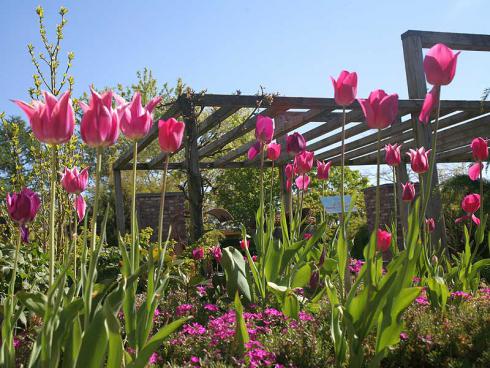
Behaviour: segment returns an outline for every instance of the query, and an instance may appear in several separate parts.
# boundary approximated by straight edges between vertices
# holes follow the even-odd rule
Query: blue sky
[[[134,81],[136,70],[149,66],[159,81],[173,83],[179,77],[196,90],[206,89],[211,93],[231,93],[238,89],[245,93],[255,93],[261,84],[270,92],[278,92],[283,95],[333,96],[329,76],[338,74],[341,69],[356,70],[359,76],[359,96],[366,96],[372,89],[381,88],[406,98],[406,84],[400,36],[406,30],[413,29],[478,33],[489,33],[490,2],[486,0],[428,1],[228,1],[25,1],[3,0],[0,16],[0,110],[15,114],[18,110],[8,100],[12,98],[28,98],[27,89],[32,83],[33,68],[26,50],[27,42],[39,45],[35,7],[39,4],[44,5],[48,27],[58,21],[57,10],[64,4],[69,10],[63,51],[75,51],[73,72],[76,82],[75,95],[86,90],[91,83],[99,87]],[[490,53],[464,52],[459,59],[457,76],[449,88],[445,88],[443,98],[479,99],[483,88],[490,86]]]

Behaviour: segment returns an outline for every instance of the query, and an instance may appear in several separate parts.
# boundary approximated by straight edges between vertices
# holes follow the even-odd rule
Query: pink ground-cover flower
[[[222,258],[222,250],[220,246],[221,245],[217,245],[210,249],[212,255],[216,262],[220,263]]]
[[[199,286],[196,286],[196,293],[201,297],[203,297],[207,295],[207,291],[205,286],[201,285],[197,285]]]
[[[44,143],[56,145],[68,142],[73,134],[75,121],[74,113],[69,91],[62,94],[58,99],[53,95],[47,91],[43,91],[44,102],[38,101],[34,101],[30,104],[19,100],[13,100],[14,103],[22,109],[27,116],[33,133],[37,140]]]
[[[463,299],[467,299],[471,298],[471,294],[468,293],[463,291],[454,291],[456,292],[451,292],[451,297],[454,299],[458,299],[456,298]]]
[[[354,274],[358,274],[360,271],[365,262],[365,261],[353,258],[350,259],[349,268],[350,272],[353,272]]]
[[[217,305],[213,304],[206,304],[203,306],[203,310],[204,309],[210,312],[215,312],[219,311],[219,307]]]
[[[182,327],[182,332],[185,334],[196,336],[197,335],[204,335],[207,331],[205,327],[200,324],[196,322],[191,324],[187,324]]]
[[[194,308],[195,307],[191,304],[182,304],[178,306],[177,305],[176,312],[175,310],[177,316],[182,316],[190,313]]]
[[[197,247],[192,250],[192,255],[193,259],[198,261],[204,258],[204,248],[202,247]]]

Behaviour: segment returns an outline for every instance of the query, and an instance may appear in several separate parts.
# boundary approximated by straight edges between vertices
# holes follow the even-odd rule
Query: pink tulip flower
[[[292,180],[291,178],[287,178],[286,181],[286,187],[287,191],[291,191],[292,184]]]
[[[329,161],[327,163],[317,160],[317,175],[318,179],[323,180],[328,180],[331,167],[332,163],[333,162]]]
[[[440,86],[434,86],[426,95],[422,108],[422,109],[419,115],[419,121],[426,124],[430,121],[430,117],[432,112],[436,107],[438,103],[439,99]]]
[[[61,180],[61,184],[67,193],[74,194],[78,194],[82,193],[86,189],[88,181],[88,168],[83,169],[79,173],[78,168],[75,167],[71,170],[65,167],[65,170]]]
[[[80,222],[84,219],[86,211],[86,203],[84,197],[81,195],[77,195],[75,199],[74,206],[77,212],[79,222]]]
[[[356,98],[357,92],[357,74],[354,72],[350,72],[343,70],[336,81],[332,76],[331,78],[334,90],[335,101],[338,105],[343,106],[348,106],[352,104]]]
[[[425,151],[425,147],[420,147],[420,148],[416,150],[410,149],[408,153],[407,153],[410,157],[411,163],[411,167],[414,172],[420,174],[425,173],[429,168],[429,160],[428,156],[431,150]]]
[[[472,165],[471,165],[468,171],[468,175],[469,177],[472,181],[476,181],[480,176],[481,171],[483,168],[483,164],[482,162],[478,162]]]
[[[292,164],[287,164],[285,167],[285,175],[287,179],[292,179],[292,178],[294,174],[294,168]]]
[[[257,140],[263,144],[267,144],[271,142],[273,138],[274,132],[274,122],[272,118],[262,115],[258,115],[256,120],[256,124],[255,135]]]
[[[476,161],[485,161],[487,160],[489,156],[488,145],[487,141],[483,138],[481,137],[477,137],[479,138],[474,138],[471,143],[471,146],[473,157]]]
[[[158,124],[159,132],[158,140],[162,152],[169,153],[173,153],[179,150],[181,146],[185,129],[185,123],[178,121],[173,118],[166,120],[159,120]]]
[[[112,106],[112,101],[113,93],[110,89],[101,95],[91,88],[91,97],[88,105],[80,101],[80,106],[83,111],[83,114],[80,125],[80,131],[82,139],[87,145],[94,148],[101,147],[106,147],[114,144],[119,136],[119,118],[116,110]]]
[[[303,152],[306,148],[306,142],[304,138],[300,133],[296,132],[291,135],[288,135],[286,139],[286,149],[289,154],[296,155]]]
[[[392,166],[398,166],[401,162],[401,155],[400,151],[401,145],[397,144],[393,145],[389,144],[385,146],[385,161],[387,165]]]
[[[118,108],[121,130],[126,137],[131,140],[138,140],[147,135],[152,125],[153,116],[152,113],[154,109],[163,98],[160,96],[153,98],[144,108],[141,103],[141,94],[137,91],[133,96],[131,103],[127,103],[121,96],[115,95],[117,101],[119,105]]]
[[[295,179],[295,183],[298,189],[302,191],[306,191],[307,190],[310,183],[310,179],[308,175],[304,174],[302,175],[300,175]]]
[[[415,196],[415,186],[410,182],[406,182],[408,183],[402,184],[402,200],[406,202],[410,202],[414,200]]]
[[[249,240],[245,240],[243,238],[240,242],[240,248],[243,250],[248,249],[250,245],[250,241]]]
[[[480,225],[480,219],[473,214],[480,208],[480,195],[472,193],[464,197],[462,201],[461,206],[466,215],[456,219],[455,222],[458,223],[462,221],[470,218],[476,225]]]
[[[267,147],[267,158],[272,161],[276,161],[280,156],[281,152],[281,145],[276,143],[269,143]]]
[[[44,103],[40,101],[33,101],[31,105],[19,100],[12,101],[23,110],[27,116],[33,133],[37,140],[44,143],[55,145],[68,142],[73,134],[75,119],[69,91],[62,94],[58,100],[50,92],[43,91]]]
[[[431,48],[427,53],[424,59],[423,65],[426,77],[428,83],[435,86],[448,85],[453,79],[456,71],[457,59],[460,52],[455,53],[444,44],[438,43]]]
[[[358,99],[364,114],[368,127],[372,129],[382,129],[387,127],[393,123],[398,113],[398,95],[396,94],[387,95],[385,91],[379,89],[370,93],[368,99]]]
[[[306,174],[312,169],[313,165],[314,156],[314,152],[306,151],[305,151],[295,156],[294,162],[295,172],[298,174]]]
[[[258,141],[256,141],[249,149],[247,154],[248,160],[252,160],[261,152],[262,148],[262,146],[260,142]]]
[[[33,221],[39,209],[41,204],[39,196],[34,192],[28,188],[24,188],[18,193],[7,193],[6,199],[7,207],[7,211],[11,219],[20,226],[22,240],[27,243],[28,242],[29,232],[26,225]]]
[[[435,230],[435,222],[433,218],[426,218],[425,222],[427,227],[428,232],[431,233]]]
[[[377,250],[382,252],[386,252],[390,247],[392,238],[392,234],[390,232],[379,229],[377,231]]]

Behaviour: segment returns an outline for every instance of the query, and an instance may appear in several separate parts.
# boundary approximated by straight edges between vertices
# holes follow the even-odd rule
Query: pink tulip
[[[336,81],[332,76],[331,78],[334,90],[335,102],[339,105],[344,107],[349,105],[353,103],[356,97],[357,93],[357,74],[354,72],[351,73],[347,71],[343,70]]]
[[[477,137],[479,138],[474,138],[471,143],[471,147],[473,155],[473,158],[477,161],[485,161],[487,160],[489,156],[488,145],[487,141],[483,138],[481,137]]]
[[[115,95],[116,99],[119,104],[118,111],[122,133],[130,140],[138,140],[147,135],[152,125],[153,116],[152,113],[154,109],[163,98],[159,96],[154,98],[144,108],[141,104],[141,94],[137,91],[133,96],[132,101],[128,104],[121,96]]]
[[[440,87],[438,86],[434,86],[426,95],[422,108],[422,109],[419,115],[419,121],[427,124],[430,120],[430,116],[432,111],[436,108],[437,104],[438,104],[439,98]]]
[[[393,145],[389,144],[385,146],[385,160],[387,165],[392,166],[398,166],[401,162],[401,155],[400,151],[401,145],[397,144]]]
[[[204,248],[202,247],[196,247],[198,248],[194,248],[192,252],[193,259],[198,261],[204,258]]]
[[[423,65],[426,77],[428,83],[434,85],[434,86],[447,85],[453,80],[455,74],[457,62],[457,58],[460,52],[455,53],[444,44],[438,43],[431,48],[427,53],[424,59]]]
[[[408,183],[402,184],[402,200],[408,202],[410,202],[414,200],[415,196],[415,189],[414,185],[410,182],[406,182]]]
[[[75,210],[76,209],[79,221],[79,222],[83,220],[85,216],[86,210],[86,203],[84,197],[81,195],[77,195],[75,199],[74,206]]]
[[[292,184],[292,180],[291,178],[287,178],[286,181],[286,189],[289,191],[291,191]]]
[[[211,253],[216,262],[220,263],[222,258],[222,251],[220,246],[218,245],[214,246],[216,247],[211,248]]]
[[[435,229],[435,222],[433,218],[426,218],[425,222],[429,233],[433,232]]]
[[[386,252],[390,247],[391,243],[392,235],[391,233],[380,229],[378,229],[377,232],[377,250],[382,252]]]
[[[379,89],[370,93],[368,99],[358,99],[364,114],[368,127],[372,129],[382,129],[387,127],[393,123],[398,113],[398,95],[396,94],[387,95],[384,90]]]
[[[274,122],[272,118],[262,115],[258,115],[256,120],[256,124],[255,135],[257,140],[263,144],[267,144],[271,142],[274,134]]]
[[[184,133],[185,129],[185,123],[178,121],[173,118],[166,120],[159,120],[158,124],[159,132],[158,140],[162,152],[169,153],[173,153],[179,150],[182,143]]]
[[[429,168],[429,160],[428,156],[431,150],[425,151],[425,147],[420,147],[420,148],[416,150],[410,149],[408,153],[407,153],[410,157],[411,163],[411,167],[414,172],[420,174],[425,173]]]
[[[258,141],[256,141],[249,149],[247,154],[248,160],[252,160],[261,152],[262,148],[262,146],[260,142]]]
[[[288,135],[286,139],[286,149],[289,154],[296,155],[303,152],[306,148],[306,142],[304,138],[300,133],[296,132],[291,135]]]
[[[112,108],[112,101],[113,93],[110,89],[101,95],[91,88],[91,96],[89,106],[80,101],[80,106],[84,113],[80,125],[80,131],[83,141],[89,146],[94,148],[101,147],[106,147],[115,143],[119,135],[119,118],[116,110]]]
[[[287,179],[291,179],[293,177],[294,173],[294,168],[292,164],[287,164],[285,167],[285,175]]]
[[[302,191],[306,191],[307,190],[310,183],[310,179],[308,175],[304,174],[302,175],[300,175],[295,179],[295,183],[298,189]]]
[[[32,131],[37,140],[44,143],[55,145],[68,142],[73,134],[75,119],[69,91],[62,94],[58,100],[50,92],[43,91],[44,103],[40,101],[33,101],[31,105],[19,100],[12,101],[21,108],[28,117]]]
[[[240,248],[243,250],[248,249],[250,245],[250,241],[249,240],[245,240],[243,238],[240,242]]]
[[[281,145],[276,143],[269,143],[267,147],[267,158],[272,161],[273,161],[277,160],[280,156],[281,152]]]
[[[27,188],[23,188],[20,193],[7,193],[6,200],[8,213],[12,220],[20,226],[21,235],[23,242],[28,242],[29,232],[26,224],[27,224],[33,221],[40,207],[41,202],[39,196],[31,190]]]
[[[23,188],[20,193],[7,193],[6,199],[7,205],[7,209],[8,213],[12,220],[20,225],[24,225],[33,221],[40,207],[41,202],[39,197],[36,193],[31,190],[27,188]]]
[[[455,222],[458,223],[464,220],[471,218],[476,225],[480,225],[480,220],[474,214],[480,207],[480,195],[474,193],[465,196],[462,201],[461,206],[466,215],[462,217],[456,219]]]
[[[318,179],[323,180],[328,180],[329,174],[329,172],[331,168],[332,163],[333,162],[329,161],[327,163],[317,160],[317,175]]]
[[[313,165],[314,156],[314,152],[306,151],[305,151],[295,156],[294,162],[295,172],[298,174],[304,174],[308,172],[312,169]]]
[[[87,186],[88,180],[88,167],[79,172],[77,167],[75,167],[71,170],[65,167],[65,170],[61,180],[61,184],[67,193],[74,194],[79,194],[85,190]]]
[[[483,164],[482,162],[478,162],[469,167],[468,174],[469,178],[473,181],[476,181],[480,176],[481,171],[483,168]]]

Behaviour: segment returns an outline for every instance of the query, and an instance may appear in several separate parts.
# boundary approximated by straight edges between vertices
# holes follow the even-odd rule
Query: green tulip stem
[[[159,221],[158,246],[159,251],[161,250],[163,233],[163,220],[164,214],[165,198],[166,188],[167,176],[169,160],[169,154],[167,153],[166,152],[164,164],[164,169],[162,181],[161,196],[160,200]]]
[[[345,159],[344,160],[345,152],[345,135],[346,113],[346,109],[343,105],[343,117],[341,137],[341,185],[340,189],[341,209],[341,231],[345,240],[345,213],[344,192],[344,175],[345,167],[344,169]]]
[[[50,246],[49,253],[49,287],[53,284],[54,280],[54,264],[56,252],[55,225],[55,213],[56,209],[55,205],[56,199],[57,163],[57,147],[54,145],[52,145],[51,166],[50,194],[50,208],[49,227],[50,231],[49,242]]]
[[[138,145],[137,141],[134,141],[133,146],[133,155],[132,178],[132,191],[131,214],[131,268],[133,272],[137,267],[137,251],[136,236],[137,238],[136,229],[136,197],[137,175],[137,165]]]

